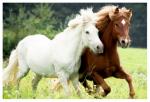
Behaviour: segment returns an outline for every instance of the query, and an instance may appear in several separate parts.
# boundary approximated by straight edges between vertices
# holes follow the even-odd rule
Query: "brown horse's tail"
[[[10,84],[11,82],[15,82],[16,80],[16,74],[18,70],[17,66],[18,68],[18,64],[17,51],[18,50],[13,50],[11,53],[9,60],[8,66],[4,69],[3,74],[3,86]]]

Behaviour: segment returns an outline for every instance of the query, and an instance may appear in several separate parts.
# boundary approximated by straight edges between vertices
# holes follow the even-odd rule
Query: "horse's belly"
[[[50,56],[49,52],[45,51],[38,51],[42,49],[37,50],[36,49],[35,47],[34,49],[30,50],[27,55],[27,62],[30,69],[34,72],[44,76],[56,76],[55,73],[55,69],[53,65],[51,55]],[[35,50],[37,51],[33,51],[34,50]]]
[[[33,67],[33,65],[29,65],[30,69],[34,72],[43,76],[54,77],[56,77],[55,68],[52,66],[51,65],[47,66],[34,65]]]

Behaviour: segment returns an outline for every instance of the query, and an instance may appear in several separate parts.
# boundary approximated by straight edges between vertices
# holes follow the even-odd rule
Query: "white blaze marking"
[[[124,19],[120,22],[124,25],[126,24],[124,23],[126,23]]]

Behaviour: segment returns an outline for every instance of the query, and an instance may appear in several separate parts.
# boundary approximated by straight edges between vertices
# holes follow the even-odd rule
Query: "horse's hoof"
[[[86,89],[86,91],[90,96],[93,92],[93,90],[91,89]]]
[[[92,91],[88,91],[88,93],[90,96],[93,92]]]
[[[21,95],[19,91],[18,90],[16,91],[17,99],[21,98]]]
[[[134,96],[129,96],[129,99],[134,99]]]
[[[106,97],[108,95],[104,92],[102,93],[101,94],[102,97]]]
[[[36,99],[36,96],[33,96],[33,99]]]
[[[105,97],[110,93],[111,89],[109,87],[108,89],[103,91],[101,95],[104,97]]]
[[[130,93],[129,99],[134,99],[135,93]]]
[[[102,99],[102,97],[98,96],[94,96],[94,98],[98,99]]]

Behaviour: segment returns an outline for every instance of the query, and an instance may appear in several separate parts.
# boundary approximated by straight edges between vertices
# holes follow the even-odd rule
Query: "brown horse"
[[[130,43],[130,39],[129,34],[128,36],[129,30],[130,20],[132,15],[132,11],[125,8],[119,8],[116,6],[106,6],[102,8],[97,14],[99,17],[100,18],[97,24],[97,28],[98,28],[100,32],[99,34],[100,38],[104,45],[104,53],[100,55],[96,55],[91,51],[88,49],[87,48],[82,56],[81,62],[81,66],[79,71],[80,75],[80,82],[82,82],[84,87],[86,88],[90,88],[87,83],[86,80],[86,79],[91,80],[93,80],[96,85],[100,85],[103,89],[105,94],[103,95],[107,95],[111,90],[111,89],[104,80],[104,79],[112,76],[118,78],[125,79],[128,83],[130,91],[129,94],[131,98],[133,98],[135,94],[134,89],[132,83],[132,79],[130,75],[125,72],[120,64],[120,62],[117,50],[117,43],[119,42],[120,46],[124,48],[128,47]]]

